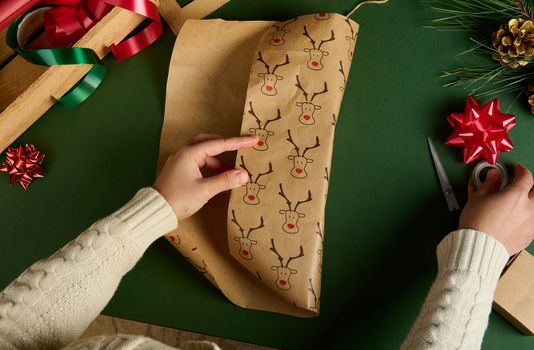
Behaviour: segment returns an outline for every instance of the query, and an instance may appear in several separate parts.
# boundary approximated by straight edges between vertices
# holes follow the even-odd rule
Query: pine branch
[[[523,17],[528,18],[526,19],[534,20],[533,12],[534,8],[534,4],[532,0],[515,0],[517,6],[523,14]]]

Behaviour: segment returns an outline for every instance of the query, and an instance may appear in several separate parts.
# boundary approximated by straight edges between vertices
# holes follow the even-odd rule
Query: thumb
[[[510,186],[510,189],[518,190],[519,191],[528,193],[532,188],[534,181],[531,172],[523,166],[518,164],[514,168],[514,173],[515,177]]]
[[[497,192],[499,190],[501,183],[501,175],[496,169],[492,168],[488,171],[486,178],[476,191],[477,196],[478,195],[485,195]]]
[[[240,186],[245,184],[249,180],[249,176],[245,170],[232,169],[210,177],[203,179],[204,185],[206,186],[207,190],[211,197],[212,197],[220,193]]]

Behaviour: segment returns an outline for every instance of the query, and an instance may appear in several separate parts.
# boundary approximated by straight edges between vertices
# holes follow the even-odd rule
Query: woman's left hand
[[[247,172],[241,169],[224,170],[228,168],[214,156],[224,152],[233,151],[246,147],[250,147],[256,144],[258,140],[256,136],[248,136],[227,138],[217,135],[201,134],[192,138],[189,142],[168,158],[153,186],[167,201],[173,209],[179,221],[192,215],[205,205],[209,199],[222,192],[244,185],[249,179]],[[204,167],[220,173],[210,177],[204,177],[200,170]]]

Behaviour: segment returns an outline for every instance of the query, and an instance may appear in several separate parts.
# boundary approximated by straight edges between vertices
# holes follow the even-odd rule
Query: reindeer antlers
[[[319,92],[313,93],[313,94],[310,101],[311,103],[317,95],[323,94],[327,92],[328,92],[328,90],[326,81],[325,80],[323,90]]]
[[[265,121],[264,125],[264,129],[266,129],[267,125],[271,122],[278,120],[282,118],[281,115],[280,109],[277,109],[277,116],[275,118],[267,120],[268,121]],[[260,127],[261,129],[261,126]]]
[[[257,116],[254,111],[252,105],[252,101],[249,101],[250,110],[247,112],[250,114],[255,118],[259,128],[261,129],[261,121]]]
[[[291,204],[292,204],[290,200],[288,199],[283,190],[282,184],[281,183],[279,184],[280,192],[278,194],[283,197],[286,201],[286,203],[288,206],[289,210],[293,210],[291,208]]]
[[[308,195],[307,199],[306,199],[303,201],[297,201],[297,202],[295,206],[294,211],[296,211],[299,205],[307,202],[311,201],[312,199],[311,191],[309,189],[308,191]]]
[[[346,18],[345,21],[349,26],[350,27],[351,35],[351,39],[354,39],[355,35],[354,30],[348,18]]]
[[[295,85],[297,88],[301,90],[306,101],[308,101],[308,94],[302,86],[300,82],[299,75],[296,75],[296,77],[297,83]]]
[[[269,162],[269,168],[266,172],[262,173],[258,173],[257,177],[256,178],[255,183],[257,183],[260,177],[268,174],[273,173],[272,164],[273,163]]]
[[[258,58],[257,60],[263,63],[265,67],[268,74],[274,74],[277,68],[288,64],[290,63],[288,55],[286,53],[285,60],[282,64],[276,64],[273,69],[271,73],[270,70],[270,65],[266,63],[262,56],[262,52],[260,50],[258,53]]]
[[[277,251],[274,243],[274,239],[272,237],[271,240],[271,245],[272,245],[270,249],[273,252],[278,256],[278,259],[280,263],[280,266],[283,267],[283,258]]]
[[[238,226],[239,230],[241,233],[242,237],[246,237],[244,235],[244,231],[243,227],[239,224],[236,218],[235,211],[236,210],[232,210],[232,217],[231,222]]]
[[[289,257],[287,260],[287,262],[285,266],[286,267],[288,267],[290,262],[294,259],[300,258],[300,257],[304,256],[303,247],[301,244],[300,249],[300,253],[297,255],[293,257]]]
[[[260,118],[257,116],[254,110],[252,105],[252,101],[249,101],[250,110],[247,112],[255,118],[257,124],[259,129],[262,129],[261,122]],[[277,115],[275,118],[271,119],[265,121],[263,129],[266,129],[267,125],[271,122],[278,120],[282,118],[281,114],[280,109],[277,109]]]
[[[240,167],[247,171],[247,172],[249,176],[250,181],[252,181],[252,174],[248,169],[245,164],[243,155],[240,156],[241,162]]]
[[[298,157],[299,155],[300,157],[300,149],[293,140],[291,134],[291,132],[288,128],[288,138],[286,140],[290,142],[294,147]]]
[[[305,148],[301,155],[300,153],[300,149],[297,145],[292,138],[291,133],[291,132],[288,128],[288,137],[286,140],[292,144],[294,144],[293,145],[298,157],[299,156],[304,157],[307,151],[320,146],[319,138],[320,137],[316,136],[315,144],[313,146],[305,147]]]
[[[314,148],[316,148],[320,146],[319,139],[318,135],[317,137],[316,135],[316,140],[314,145],[309,147],[305,147],[305,148],[302,154],[302,157],[304,157],[304,156],[308,150],[310,150]]]
[[[273,237],[272,239],[271,237],[271,246],[270,250],[276,254],[280,263],[280,266],[283,267],[288,267],[290,262],[293,260],[301,257],[304,256],[303,248],[302,244],[300,247],[300,251],[298,255],[291,257],[290,256],[287,260],[287,262],[284,266],[283,262],[283,258],[284,259],[278,252],[275,246]]]
[[[308,27],[304,26],[304,31],[303,35],[309,38],[310,41],[314,49],[316,49],[315,46],[315,41],[309,34],[307,30],[307,28]]]
[[[334,30],[331,30],[331,36],[330,38],[325,40],[321,40],[318,46],[316,48],[315,45],[315,41],[310,35],[307,30],[307,28],[308,27],[304,26],[304,31],[303,35],[309,38],[310,41],[313,47],[313,49],[320,50],[321,47],[324,43],[335,40]]]
[[[324,43],[335,40],[335,37],[334,32],[335,31],[331,30],[331,37],[329,39],[325,40],[321,40],[321,41],[318,46],[317,48],[319,51],[321,47]]]
[[[289,59],[288,54],[286,54],[284,63],[280,64],[276,64],[273,69],[271,73],[272,74],[274,74],[277,68],[288,64],[290,63]]]
[[[270,66],[265,62],[262,56],[262,52],[260,50],[258,53],[258,57],[259,56],[257,60],[263,63],[264,64],[268,74],[269,72]]]
[[[260,216],[260,224],[258,226],[250,228],[248,232],[246,237],[248,238],[250,235],[252,231],[263,228],[264,226],[264,220],[262,216]]]

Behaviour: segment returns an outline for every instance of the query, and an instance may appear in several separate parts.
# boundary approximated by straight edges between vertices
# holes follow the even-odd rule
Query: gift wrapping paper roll
[[[336,14],[317,14],[303,16],[275,25],[263,34],[255,50],[245,102],[241,131],[241,135],[254,134],[260,139],[255,147],[237,152],[236,166],[245,169],[249,175],[249,183],[232,191],[228,212],[228,242],[231,254],[251,273],[289,304],[318,313],[320,305],[321,273],[324,233],[324,214],[326,203],[336,121],[341,105],[358,31],[358,25],[346,17]]]
[[[158,170],[162,167],[167,158],[198,133],[211,133],[226,136],[255,133],[260,139],[256,147],[237,154],[236,164],[247,169],[251,175],[248,185],[215,197],[193,216],[180,221],[178,228],[166,236],[167,240],[196,268],[233,303],[242,307],[304,317],[318,316],[319,310],[324,214],[335,125],[345,87],[359,25],[340,15],[327,13],[302,16],[285,22],[257,21],[188,20],[180,30],[170,62],[166,93],[165,114],[161,137]],[[227,160],[234,161],[231,154],[224,154]]]

